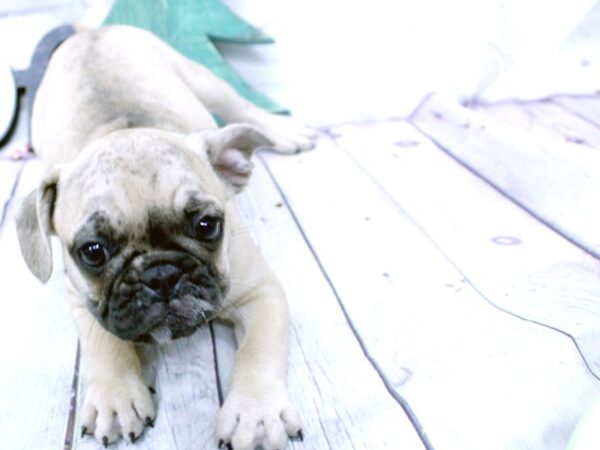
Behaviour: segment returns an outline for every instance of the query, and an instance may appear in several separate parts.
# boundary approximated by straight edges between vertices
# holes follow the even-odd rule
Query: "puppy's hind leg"
[[[85,372],[86,390],[85,397],[80,414],[80,423],[82,434],[92,434],[105,445],[115,442],[122,437],[134,443],[142,433],[146,424],[152,426],[155,418],[155,407],[148,387],[143,380],[140,361],[132,343],[121,340],[104,329],[81,302],[77,294],[69,288],[72,313],[79,336]]]
[[[183,81],[194,93],[210,112],[214,113],[227,123],[248,123],[254,125],[266,134],[269,139],[275,143],[274,150],[283,153],[296,153],[313,148],[317,137],[316,131],[290,117],[273,114],[254,105],[242,97],[227,83],[213,74],[206,68],[174,52],[172,56],[175,69]]]

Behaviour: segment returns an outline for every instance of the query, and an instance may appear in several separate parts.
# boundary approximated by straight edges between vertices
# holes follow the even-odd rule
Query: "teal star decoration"
[[[273,112],[284,113],[285,109],[252,88],[231,68],[220,54],[213,41],[220,41],[244,44],[266,44],[274,42],[272,38],[246,22],[236,15],[219,0],[117,0],[104,24],[126,24],[149,30],[190,59],[195,60],[212,70],[217,75],[229,83],[243,96],[258,106]]]

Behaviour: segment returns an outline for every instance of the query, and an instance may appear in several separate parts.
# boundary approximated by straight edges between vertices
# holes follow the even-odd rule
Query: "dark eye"
[[[214,242],[220,239],[222,235],[223,222],[221,218],[212,216],[197,214],[193,220],[194,231],[196,238],[204,242]]]
[[[79,250],[79,255],[82,262],[87,266],[91,268],[98,269],[104,266],[109,259],[110,259],[110,255],[107,249],[101,244],[97,242],[88,242],[83,245]]]

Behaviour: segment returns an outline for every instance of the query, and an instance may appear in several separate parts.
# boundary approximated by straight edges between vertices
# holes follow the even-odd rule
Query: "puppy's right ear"
[[[253,166],[251,160],[252,154],[260,147],[273,147],[274,143],[264,134],[256,128],[250,125],[241,123],[228,125],[220,129],[206,130],[190,134],[187,139],[188,144],[193,148],[201,148],[205,150],[210,162],[222,180],[233,189],[235,193],[240,192],[247,184],[251,174]]]
[[[47,282],[52,272],[52,253],[50,241],[50,235],[53,231],[52,218],[57,191],[57,185],[60,174],[60,167],[55,167],[45,177],[38,188],[31,192],[24,200],[17,215],[16,220],[18,238],[22,254],[28,267],[35,276],[43,283]]]

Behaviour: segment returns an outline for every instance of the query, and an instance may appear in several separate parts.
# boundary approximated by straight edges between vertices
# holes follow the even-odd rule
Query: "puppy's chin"
[[[164,344],[173,341],[172,331],[168,327],[163,325],[156,328],[151,332],[150,331],[149,337],[152,339],[153,343],[160,344]]]
[[[138,256],[129,263],[114,280],[103,309],[97,316],[105,328],[123,340],[151,343],[163,343],[182,337],[189,336],[215,316],[222,302],[225,285],[213,264],[209,261],[202,261],[193,256],[180,252],[169,251]]]
[[[203,322],[203,323],[185,330],[179,329],[175,335],[173,331],[168,325],[160,325],[156,327],[151,331],[135,340],[137,342],[162,345],[171,342],[176,339],[192,335],[196,330],[208,322]]]

